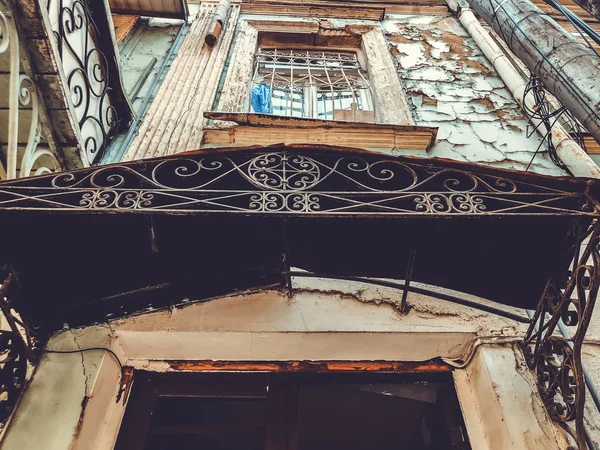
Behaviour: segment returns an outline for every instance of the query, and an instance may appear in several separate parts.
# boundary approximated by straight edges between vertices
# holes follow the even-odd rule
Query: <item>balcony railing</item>
[[[110,13],[105,3],[88,0],[0,0],[0,178],[16,178],[89,166],[97,163],[113,137],[123,127],[128,126],[132,113],[121,82],[117,50]]]
[[[48,14],[53,40],[65,80],[67,93],[71,100],[83,143],[83,157],[88,166],[96,163],[104,152],[108,144],[123,123],[129,121],[130,113],[121,89],[116,57],[107,25],[108,12],[103,2],[84,0],[42,0],[47,2],[46,9]],[[101,30],[101,21],[104,21],[105,29]]]
[[[54,146],[50,139],[44,138],[48,122],[37,86],[32,77],[28,54],[21,41],[13,5],[9,0],[0,0],[0,93],[0,148],[4,159],[0,165],[0,178],[13,178],[53,172],[61,169]]]

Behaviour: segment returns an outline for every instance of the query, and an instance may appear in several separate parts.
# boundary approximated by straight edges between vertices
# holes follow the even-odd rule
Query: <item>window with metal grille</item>
[[[251,93],[251,108],[253,112],[293,117],[315,118],[325,120],[341,120],[374,121],[373,104],[367,75],[361,67],[356,53],[344,52],[307,51],[274,49],[270,50],[261,49],[257,53]]]

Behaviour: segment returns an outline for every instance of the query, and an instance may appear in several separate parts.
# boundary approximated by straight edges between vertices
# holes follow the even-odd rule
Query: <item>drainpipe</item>
[[[539,78],[546,87],[583,125],[596,140],[600,143],[600,84],[597,77],[600,72],[600,57],[590,48],[555,22],[549,15],[544,13],[529,0],[469,0],[472,9],[490,25],[503,39],[520,60]]]
[[[507,56],[483,27],[470,9],[468,3],[464,0],[446,0],[450,9],[457,14],[459,20],[494,67],[496,71],[521,107],[523,107],[524,94],[527,83],[510,61]],[[585,177],[600,178],[600,168],[571,137],[560,124],[556,123],[552,128],[551,133],[552,141],[561,160],[575,176]],[[534,108],[534,100],[531,94],[525,98],[526,105],[530,110]],[[529,118],[533,125],[538,126],[541,122],[534,118]]]
[[[215,46],[221,33],[227,18],[230,6],[230,0],[220,0],[216,8],[213,19],[208,32],[205,38],[205,42],[211,49]]]

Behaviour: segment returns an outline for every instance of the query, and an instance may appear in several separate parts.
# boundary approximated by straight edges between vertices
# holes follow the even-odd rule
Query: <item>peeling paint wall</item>
[[[537,134],[527,137],[528,123],[513,97],[468,33],[454,17],[449,16],[392,16],[384,23],[391,51],[397,62],[398,73],[402,80],[417,124],[439,127],[438,141],[428,154],[433,157],[441,157],[518,170],[526,170],[529,163],[533,160],[529,170],[550,175],[566,175],[563,171],[553,164],[547,155],[545,145]],[[540,152],[533,158],[539,147]]]
[[[332,26],[343,29],[349,25],[381,26],[388,41],[381,41],[381,46],[386,44],[396,66],[397,74],[404,88],[412,115],[417,125],[439,127],[437,142],[427,155],[518,170],[527,170],[550,175],[567,175],[554,165],[547,154],[545,144],[540,137],[529,128],[526,118],[499,76],[457,19],[450,15],[388,15],[383,22],[325,18],[308,18],[272,15],[246,15],[241,13],[227,75],[218,110],[239,110],[240,98],[248,93],[247,76],[239,77],[239,72],[248,58],[247,53],[241,58],[239,33],[244,34],[244,21],[248,18],[273,21],[325,21]],[[142,124],[138,138],[129,150],[127,158],[158,156],[164,149],[158,151],[153,147],[164,141],[155,139],[154,130],[166,130],[168,136],[172,132],[168,112],[170,105],[164,108],[154,105],[151,110],[155,112],[165,109],[162,114],[149,114]],[[179,132],[186,136],[203,122],[198,116],[191,123],[179,124]],[[168,153],[175,153],[199,147],[199,140],[190,146],[171,145]],[[169,88],[187,92],[193,91],[194,83],[184,82],[185,87],[173,86]],[[399,95],[385,90],[376,94],[385,100]],[[221,77],[213,77],[214,86],[204,86],[212,93]],[[162,91],[170,89],[164,85]],[[238,55],[243,61],[236,61]]]

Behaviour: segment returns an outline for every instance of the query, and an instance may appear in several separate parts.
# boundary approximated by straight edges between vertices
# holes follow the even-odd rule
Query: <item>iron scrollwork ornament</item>
[[[58,48],[58,53],[66,72],[66,82],[79,124],[84,145],[85,154],[90,165],[96,163],[105,151],[109,142],[117,131],[119,119],[117,110],[114,106],[112,84],[117,81],[110,78],[109,59],[99,47],[100,33],[95,23],[90,9],[92,2],[88,0],[48,0],[47,6]]]
[[[28,357],[32,354],[18,328],[19,324],[23,325],[21,321],[12,315],[9,300],[9,296],[14,287],[14,273],[10,271],[0,270],[0,308],[12,330],[0,330],[0,424],[4,424],[10,416],[25,387],[26,382]]]
[[[91,211],[115,210],[163,213],[223,213],[297,215],[301,214],[346,216],[367,215],[371,216],[546,215],[594,216],[600,213],[600,205],[585,192],[573,192],[533,183],[510,179],[499,174],[484,174],[448,167],[436,167],[427,162],[405,160],[374,155],[342,154],[337,152],[276,150],[267,151],[240,151],[210,154],[199,153],[148,162],[115,165],[39,178],[34,189],[24,183],[5,184],[0,192],[0,208],[84,210]]]
[[[575,230],[576,237],[572,267],[567,274],[555,277],[548,282],[534,315],[524,343],[529,367],[536,372],[540,395],[551,417],[572,436],[579,449],[587,449],[584,426],[585,380],[582,366],[581,353],[584,340],[591,318],[600,284],[600,222],[594,220],[590,227],[583,230]],[[570,338],[555,335],[561,319],[569,330]]]

